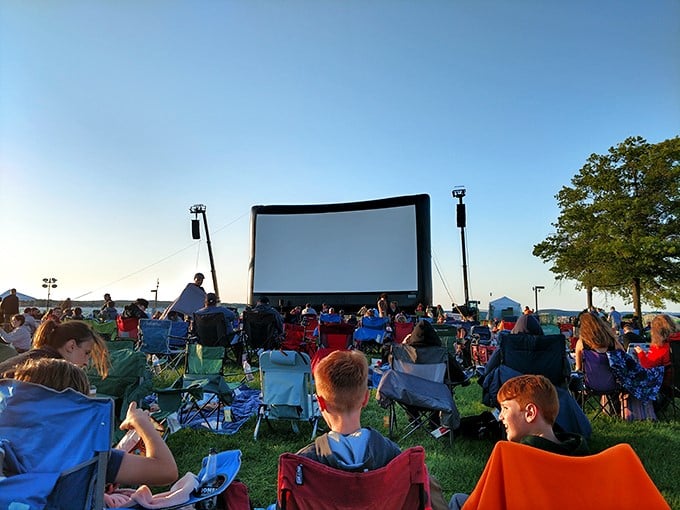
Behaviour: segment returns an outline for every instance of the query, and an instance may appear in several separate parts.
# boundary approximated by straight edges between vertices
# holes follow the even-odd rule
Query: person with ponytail
[[[86,367],[91,362],[101,376],[106,377],[109,365],[108,358],[108,352],[104,340],[85,322],[74,320],[58,324],[50,319],[39,326],[34,336],[32,348],[26,352],[10,358],[0,364],[0,377],[13,378],[15,368],[30,359],[51,358],[64,359],[80,367]]]

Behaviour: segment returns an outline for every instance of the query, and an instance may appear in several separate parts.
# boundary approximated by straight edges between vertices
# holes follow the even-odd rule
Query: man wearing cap
[[[216,313],[220,313],[224,315],[227,323],[227,333],[231,333],[233,330],[233,325],[237,315],[231,310],[223,306],[217,306],[217,301],[216,294],[207,292],[205,300],[205,306],[196,311],[194,315],[206,315]]]

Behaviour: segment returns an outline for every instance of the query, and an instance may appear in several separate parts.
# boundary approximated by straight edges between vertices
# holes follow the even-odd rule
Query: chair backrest
[[[93,399],[70,389],[60,392],[41,386],[9,379],[0,380],[0,445],[5,451],[5,469],[18,467],[7,464],[13,454],[22,467],[23,472],[0,479],[0,508],[8,508],[12,502],[23,503],[29,506],[17,504],[17,508],[57,508],[102,509],[106,467],[112,439],[113,405],[111,399]]]
[[[680,392],[680,339],[678,340],[669,341],[671,365],[665,368],[670,374],[667,379],[668,383],[673,385],[677,389],[676,391]]]
[[[152,376],[147,363],[146,355],[142,352],[124,348],[109,350],[109,357],[110,367],[107,377],[102,379],[94,367],[88,367],[87,371],[89,380],[97,389],[97,393],[107,395],[120,402],[120,413],[118,417],[121,420],[125,418],[129,403],[135,401],[139,403],[144,397],[150,393],[152,385],[151,381]],[[124,341],[109,342],[107,345],[115,345]]]
[[[374,341],[382,344],[386,333],[386,329],[389,319],[384,317],[363,317],[361,320],[361,326],[354,331],[354,339],[360,342],[365,341]]]
[[[443,383],[447,377],[447,370],[448,352],[446,348],[442,346],[414,347],[410,345],[400,344],[393,344],[391,349],[390,364],[392,369],[398,372],[407,373],[434,382]]]
[[[220,346],[207,346],[199,344],[187,344],[187,354],[185,375],[221,375],[223,370],[223,365],[225,353],[225,348]]]
[[[277,495],[279,508],[283,510],[327,510],[381,508],[393,510],[408,510],[431,509],[429,489],[429,479],[424,460],[425,452],[421,445],[406,450],[381,469],[365,472],[357,473],[338,470],[304,457],[288,453],[283,454],[279,458]]]
[[[220,346],[225,347],[229,345],[231,335],[228,332],[227,320],[224,314],[219,312],[205,314],[194,314],[194,326],[195,332],[198,337],[198,343],[209,347]]]
[[[501,363],[510,368],[522,374],[529,374],[544,375],[556,385],[563,386],[567,383],[571,370],[566,354],[564,338],[561,334],[540,336],[524,334],[506,334],[500,336]]]
[[[352,346],[353,336],[355,329],[353,325],[345,323],[323,323],[319,325],[319,344],[321,347],[328,348],[335,350],[347,350]]]
[[[583,457],[573,457],[548,452],[529,446],[501,440],[496,445],[476,486],[463,507],[467,510],[494,508],[503,508],[507,510],[517,510],[529,508],[555,508],[567,505],[571,508],[664,509],[670,508],[650,478],[636,454],[628,444],[619,444],[594,455]],[[577,488],[564,480],[580,480]],[[635,483],[622,483],[621,480],[635,480]],[[617,476],[605,476],[616,471]]]
[[[171,321],[172,323],[170,331],[169,340],[169,344],[171,348],[184,348],[189,335],[189,322],[185,321]]]
[[[140,319],[132,317],[128,317],[124,318],[119,315],[116,321],[118,332],[118,336],[125,338],[131,338],[138,339],[138,325]]]
[[[273,407],[270,416],[274,418],[309,419],[314,413],[312,398],[311,373],[311,364],[309,356],[305,353],[289,350],[262,351],[259,357],[259,363],[263,404]]]
[[[308,315],[302,317],[302,321],[301,323],[304,328],[304,335],[306,339],[314,339],[314,334],[318,327],[319,323],[318,316],[314,315]]]
[[[276,316],[272,313],[259,312],[254,310],[248,310],[243,312],[243,325],[249,346],[254,349],[269,349],[277,347],[279,342],[279,335],[277,329],[277,321]]]
[[[104,340],[108,341],[112,341],[116,339],[118,332],[118,326],[115,320],[111,320],[102,322],[98,320],[87,319],[83,321],[90,325],[95,331],[101,335]]]
[[[145,319],[139,319],[139,329],[140,345],[139,350],[147,354],[165,354],[169,353],[169,337],[172,324],[171,320]]]
[[[412,322],[405,322],[401,323],[396,321],[394,324],[394,343],[401,343],[404,339],[409,334],[413,331],[415,324]]]
[[[334,314],[326,313],[321,313],[319,317],[319,322],[322,323],[340,323],[342,322],[342,318],[339,314],[335,313]]]
[[[613,372],[610,366],[608,357],[606,353],[600,353],[586,348],[583,353],[584,382],[588,388],[597,392],[611,392],[620,389],[617,383]]]
[[[304,327],[299,324],[286,323],[284,326],[284,339],[283,348],[287,350],[297,350],[301,345],[304,341]]]

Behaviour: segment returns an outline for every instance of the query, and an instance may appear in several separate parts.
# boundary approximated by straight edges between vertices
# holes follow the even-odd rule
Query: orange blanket
[[[666,509],[670,508],[646,472],[639,458],[628,444],[618,444],[598,454],[584,457],[572,457],[551,453],[532,447],[507,441],[497,443],[475,488],[464,505],[462,510],[489,509],[554,509],[558,508],[579,509],[595,508],[600,509]]]

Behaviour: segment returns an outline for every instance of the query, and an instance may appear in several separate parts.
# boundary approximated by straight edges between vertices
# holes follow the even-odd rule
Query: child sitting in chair
[[[510,379],[504,383],[498,391],[497,398],[501,408],[499,419],[505,427],[507,440],[520,443],[554,453],[572,456],[582,456],[590,454],[585,439],[579,434],[555,432],[553,428],[559,409],[559,400],[554,386],[550,380],[541,375],[522,375]],[[449,504],[451,510],[462,508],[468,494],[454,494]]]
[[[314,442],[296,453],[340,470],[360,472],[378,469],[386,465],[401,453],[400,448],[393,442],[374,429],[361,427],[361,412],[368,402],[370,394],[368,387],[368,365],[365,355],[359,351],[336,351],[321,360],[315,368],[314,373],[318,402],[323,417],[330,429],[329,432],[318,437]],[[447,508],[438,482],[431,477],[430,482],[430,495],[434,510]]]

